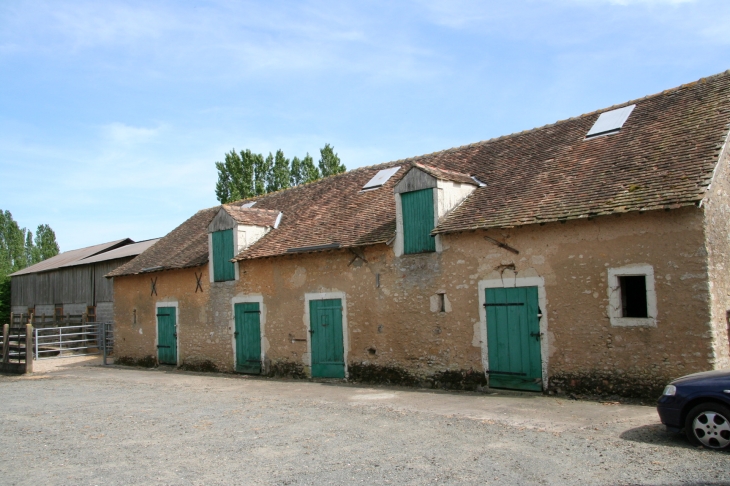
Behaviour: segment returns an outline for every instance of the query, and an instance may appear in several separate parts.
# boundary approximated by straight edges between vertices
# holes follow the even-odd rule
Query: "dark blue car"
[[[662,423],[666,425],[668,430],[678,432],[684,429],[686,435],[691,443],[715,449],[724,449],[730,445],[730,369],[705,372],[688,375],[672,381],[665,389],[658,402],[657,408]]]

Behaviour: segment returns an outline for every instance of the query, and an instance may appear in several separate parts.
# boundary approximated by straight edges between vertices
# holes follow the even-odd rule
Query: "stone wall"
[[[238,281],[210,284],[206,267],[115,278],[115,308],[119,354],[137,357],[154,354],[154,304],[166,299],[178,301],[180,316],[180,362],[212,362],[219,370],[233,370],[233,298],[262,296],[264,370],[271,374],[307,374],[309,370],[308,327],[305,316],[305,294],[341,292],[345,298],[347,344],[346,357],[353,379],[450,388],[474,388],[484,384],[483,363],[484,325],[479,303],[479,281],[500,279],[508,287],[515,278],[535,277],[544,282],[547,322],[543,358],[547,377],[555,377],[554,389],[650,396],[670,378],[714,367],[710,338],[710,302],[702,209],[693,208],[630,214],[504,230],[480,231],[443,236],[444,253],[396,256],[386,244],[364,248],[365,261],[346,250],[285,256],[241,262]],[[656,327],[611,327],[607,312],[609,301],[607,269],[633,264],[651,265],[654,271],[657,302]],[[485,234],[520,251],[517,255],[486,241]],[[203,271],[203,293],[195,293],[195,273]],[[158,277],[157,296],[150,296],[150,277]],[[444,312],[435,304],[439,293],[445,294]],[[137,324],[131,323],[133,309],[137,309]]]
[[[730,167],[730,148],[726,142],[723,155],[714,175],[708,196],[703,201],[709,274],[709,289],[712,300],[712,312],[711,327],[708,331],[708,335],[712,337],[714,344],[712,352],[713,363],[715,368],[730,368]]]

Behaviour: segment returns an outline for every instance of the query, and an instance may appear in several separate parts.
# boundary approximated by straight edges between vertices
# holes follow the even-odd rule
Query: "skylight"
[[[368,182],[363,186],[362,190],[364,191],[378,188],[384,185],[400,168],[399,166],[381,170]]]
[[[247,203],[246,203],[241,206],[243,208],[249,208],[253,207],[256,203],[256,201],[251,202]]]
[[[586,136],[586,139],[609,134],[617,133],[621,128],[628,118],[636,105],[632,105],[602,113],[597,120]]]

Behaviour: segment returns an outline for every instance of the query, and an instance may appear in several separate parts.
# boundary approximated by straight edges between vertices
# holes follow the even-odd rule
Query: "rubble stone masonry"
[[[727,364],[727,333],[724,318],[727,307],[727,228],[723,236],[710,234],[705,244],[706,218],[727,217],[727,206],[707,214],[695,207],[496,230],[466,232],[442,236],[443,252],[395,257],[392,247],[377,245],[364,248],[361,259],[348,249],[241,261],[239,281],[210,284],[207,266],[115,278],[116,355],[133,359],[155,356],[155,304],[167,301],[178,302],[179,364],[211,363],[220,371],[233,371],[233,297],[262,296],[264,372],[271,374],[307,375],[309,371],[308,324],[305,320],[305,293],[342,292],[345,296],[348,344],[346,358],[350,379],[447,388],[474,388],[485,385],[478,284],[483,280],[502,279],[507,287],[517,277],[540,277],[544,281],[547,323],[543,359],[548,378],[546,389],[621,395],[652,396],[671,378]],[[612,327],[608,315],[608,269],[635,264],[651,265],[654,270],[657,306],[656,327]],[[486,235],[519,251],[517,255],[484,239]],[[196,292],[196,278],[202,271],[202,292]],[[708,248],[710,252],[712,287],[708,278]],[[725,180],[712,190],[730,190]],[[444,311],[438,303],[440,293],[445,294]],[[149,295],[155,277],[157,295]]]

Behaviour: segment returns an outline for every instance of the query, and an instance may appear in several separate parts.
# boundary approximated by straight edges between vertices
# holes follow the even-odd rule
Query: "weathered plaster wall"
[[[154,354],[154,303],[165,299],[178,300],[180,311],[181,360],[211,361],[224,371],[233,369],[233,331],[232,298],[262,297],[266,313],[263,345],[268,373],[308,372],[308,324],[305,320],[305,294],[342,292],[346,297],[348,328],[348,366],[352,376],[366,379],[436,386],[445,382],[483,380],[482,343],[478,286],[481,280],[502,279],[507,286],[516,277],[539,277],[544,281],[547,321],[544,361],[554,389],[626,394],[653,393],[671,378],[714,366],[711,342],[708,338],[710,301],[702,210],[693,208],[625,215],[497,231],[475,232],[444,236],[444,252],[395,257],[393,249],[384,245],[364,248],[364,262],[343,250],[240,262],[240,280],[211,285],[203,275],[204,293],[195,293],[194,269],[158,273],[158,297],[149,297],[151,275],[115,278],[115,314],[119,332],[118,353],[139,356]],[[657,301],[656,327],[611,327],[608,316],[608,269],[635,264],[653,266]],[[517,256],[483,239],[486,234],[521,251]],[[130,325],[133,308],[138,310],[138,325]],[[445,312],[441,312],[438,294],[444,294]]]
[[[226,323],[218,322],[228,308],[222,303],[226,300],[225,289],[233,287],[233,282],[209,283],[206,267],[167,271],[114,278],[115,355],[119,357],[139,359],[149,356],[157,357],[156,340],[156,305],[178,302],[178,363],[193,365],[208,361],[223,370],[232,369],[232,355],[229,343]],[[218,297],[211,303],[210,287],[214,287],[225,290],[214,294]],[[203,291],[196,292],[196,275],[202,274],[200,280]],[[151,295],[151,279],[156,279],[156,295]]]
[[[713,355],[715,368],[730,368],[730,208],[730,147],[726,144],[724,153],[714,175],[709,194],[703,204],[705,219],[706,242],[708,255],[709,289],[712,300],[712,315],[710,332],[714,340]]]

